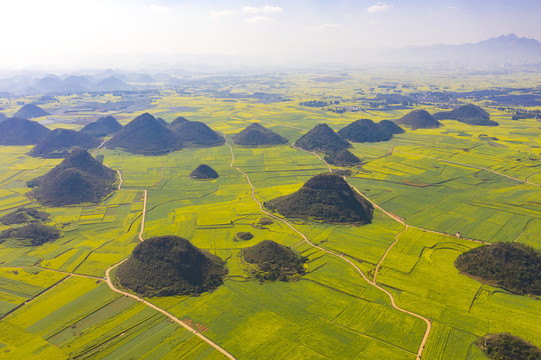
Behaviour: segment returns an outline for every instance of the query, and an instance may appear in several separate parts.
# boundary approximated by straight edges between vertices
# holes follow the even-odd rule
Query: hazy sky
[[[18,68],[40,64],[46,65],[75,66],[103,65],[120,54],[146,53],[173,54],[222,54],[281,59],[293,58],[313,60],[348,56],[348,52],[370,47],[394,47],[440,43],[456,44],[477,41],[509,33],[541,40],[541,27],[539,23],[541,0],[396,0],[375,1],[357,0],[279,0],[275,1],[243,0],[224,1],[208,0],[0,0],[0,28],[2,45],[0,68]]]

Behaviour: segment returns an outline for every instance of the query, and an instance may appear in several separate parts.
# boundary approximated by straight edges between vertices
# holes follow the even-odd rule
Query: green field
[[[473,342],[487,333],[510,332],[541,347],[541,302],[537,297],[515,295],[459,274],[452,263],[459,254],[485,242],[516,241],[541,250],[541,132],[538,120],[512,121],[509,111],[488,102],[478,101],[501,126],[492,128],[476,127],[448,120],[438,129],[408,131],[382,143],[354,144],[352,152],[363,160],[346,180],[384,210],[375,209],[373,224],[362,226],[325,224],[295,219],[288,221],[319,248],[314,247],[280,220],[259,229],[255,226],[260,217],[268,217],[253,199],[244,171],[254,186],[256,199],[261,202],[295,191],[312,176],[329,170],[316,155],[285,145],[255,148],[233,145],[234,162],[229,147],[191,148],[161,156],[134,155],[120,150],[97,149],[93,155],[103,155],[103,162],[122,174],[123,186],[101,203],[62,207],[45,207],[30,199],[25,183],[53,168],[60,160],[36,159],[25,155],[32,147],[0,147],[0,217],[21,206],[35,207],[52,215],[49,223],[62,230],[62,238],[36,248],[0,244],[0,359],[98,359],[165,358],[212,359],[225,358],[219,351],[147,304],[112,291],[104,281],[106,270],[127,257],[139,242],[145,189],[148,193],[143,238],[172,234],[179,235],[227,261],[229,273],[222,287],[197,297],[182,296],[144,299],[173,315],[239,359],[415,359],[427,327],[422,317],[429,319],[432,327],[421,359],[485,359]],[[364,112],[337,113],[298,105],[301,100],[339,98],[344,106],[357,104],[358,88],[368,97],[384,91],[377,87],[387,75],[377,71],[352,73],[347,81],[327,85],[310,80],[317,74],[282,74],[279,86],[273,78],[248,83],[238,89],[224,81],[214,86],[246,94],[261,91],[287,93],[288,101],[266,104],[239,95],[233,102],[213,96],[203,85],[186,94],[163,90],[147,111],[168,121],[180,116],[202,121],[228,138],[252,122],[259,122],[293,142],[318,123],[327,123],[336,130],[360,118],[395,119],[412,110],[395,106],[384,110],[365,108]],[[287,245],[308,258],[306,275],[297,281],[259,284],[242,269],[240,250],[267,239]],[[434,78],[422,71],[413,75],[399,72],[395,74],[405,84],[417,83],[417,91],[427,91],[433,82],[452,91],[482,90],[497,86],[533,87],[541,80],[538,75],[523,74],[461,79],[461,89],[453,76]],[[219,179],[198,182],[187,175],[202,162],[217,170]],[[80,116],[98,114],[77,114],[46,126],[80,129]],[[377,274],[377,284],[390,293],[398,306],[420,318],[394,308],[388,295],[371,283],[378,263],[386,255]],[[58,98],[62,106],[74,106],[91,95]],[[113,114],[124,124],[142,112]],[[234,234],[247,230],[255,236],[249,241],[237,241]],[[15,101],[2,102],[6,115],[18,109]],[[117,101],[119,95],[99,95],[91,101]],[[438,104],[419,104],[415,107],[438,112]],[[409,227],[397,221],[384,212],[402,219]],[[369,281],[359,274],[352,264],[358,267]]]

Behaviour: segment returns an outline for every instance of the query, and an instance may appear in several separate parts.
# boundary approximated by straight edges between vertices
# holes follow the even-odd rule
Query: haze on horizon
[[[471,43],[510,33],[541,40],[541,29],[538,18],[541,13],[541,0],[436,0],[432,1],[414,0],[288,0],[235,0],[229,1],[207,0],[193,1],[181,0],[7,0],[0,3],[0,30],[4,35],[0,69],[19,69],[45,67],[135,67],[147,64],[175,64],[179,56],[220,55],[278,63],[339,61],[350,58],[360,58],[372,48],[396,48],[410,45],[453,44]]]

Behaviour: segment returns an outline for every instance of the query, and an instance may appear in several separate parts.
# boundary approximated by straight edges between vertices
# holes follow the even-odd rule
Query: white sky
[[[362,48],[473,42],[513,32],[520,36],[541,39],[539,20],[541,13],[541,0],[431,0],[392,0],[382,2],[359,0],[286,0],[269,1],[249,0],[198,0],[0,0],[0,32],[2,36],[2,53],[0,57],[0,68],[17,68],[36,65],[53,65],[90,66],[104,59],[113,58],[119,54],[220,54],[285,59],[290,58],[312,60],[343,56]]]

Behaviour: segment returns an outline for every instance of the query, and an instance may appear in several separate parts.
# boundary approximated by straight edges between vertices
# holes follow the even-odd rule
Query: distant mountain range
[[[156,74],[153,76],[143,73],[115,71],[109,69],[101,72],[83,75],[77,74],[65,74],[60,76],[53,74],[49,74],[41,77],[37,77],[25,75],[20,75],[5,79],[0,79],[0,96],[8,97],[11,94],[33,95],[38,94],[74,94],[92,92],[100,92],[133,90],[144,88],[148,88],[149,84],[154,84],[157,86],[159,82],[165,82],[174,78],[166,74]]]
[[[408,46],[400,48],[361,49],[354,46],[329,55],[331,60],[311,63],[303,60],[297,63],[293,57],[286,63],[269,59],[267,64],[264,59],[245,57],[232,57],[225,55],[201,56],[182,54],[169,54],[167,58],[177,65],[168,65],[164,71],[164,65],[148,63],[143,70],[137,71],[111,70],[82,70],[61,75],[51,74],[45,75],[38,71],[24,70],[12,73],[11,77],[0,78],[0,97],[12,97],[16,95],[74,94],[92,92],[103,92],[156,89],[166,87],[182,87],[192,81],[194,76],[224,74],[234,75],[268,71],[274,69],[293,70],[312,66],[316,69],[332,66],[354,67],[376,65],[408,66],[455,67],[490,69],[498,69],[515,66],[535,65],[537,69],[541,69],[541,44],[538,40],[520,37],[514,34],[508,34],[474,43],[455,45],[440,44],[427,46]],[[225,63],[238,65],[230,72],[218,64]],[[143,54],[133,54],[133,62]],[[316,53],[313,58],[318,58]]]
[[[387,55],[392,55],[392,60],[401,63],[416,63],[420,64],[431,63],[451,63],[465,65],[469,64],[474,65],[484,64],[489,65],[501,65],[510,64],[512,65],[541,63],[541,42],[534,39],[520,38],[514,34],[510,34],[470,44],[454,45],[448,45],[442,44],[427,46],[410,46],[398,49],[387,50]]]

